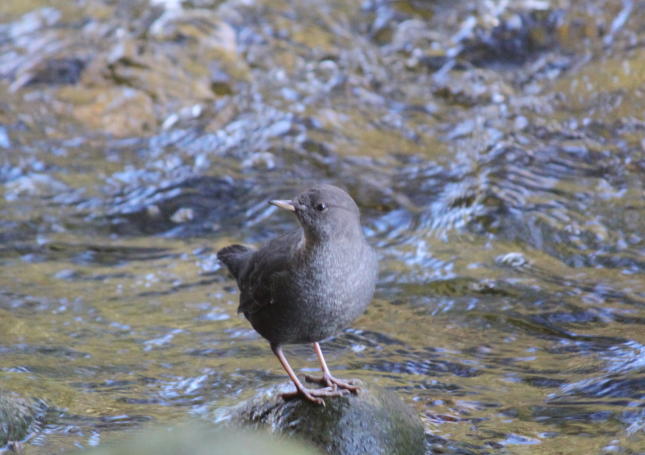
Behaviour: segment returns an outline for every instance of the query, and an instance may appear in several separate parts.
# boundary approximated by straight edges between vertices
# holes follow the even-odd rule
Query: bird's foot
[[[330,374],[325,374],[321,377],[316,377],[305,375],[305,381],[312,383],[316,383],[327,387],[333,390],[340,389],[344,391],[348,391],[352,393],[357,394],[360,389],[359,387],[354,385],[350,382],[344,381],[336,378]]]
[[[302,398],[319,405],[326,406],[323,397],[333,397],[346,395],[347,391],[342,389],[328,387],[321,389],[310,389],[302,387],[304,388],[299,388],[295,391],[281,394],[281,397],[286,400],[297,398]]]

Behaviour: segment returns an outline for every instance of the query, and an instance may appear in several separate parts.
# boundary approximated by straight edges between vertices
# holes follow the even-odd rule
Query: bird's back
[[[276,277],[287,269],[290,259],[302,236],[301,231],[295,230],[270,241],[257,250],[240,245],[232,245],[224,248],[217,253],[219,258],[227,267],[236,280],[241,293],[238,312],[243,313],[248,317],[252,313],[271,303],[273,299],[273,286]]]

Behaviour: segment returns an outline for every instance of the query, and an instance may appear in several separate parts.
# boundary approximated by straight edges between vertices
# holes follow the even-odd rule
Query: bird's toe
[[[330,388],[334,390],[338,388],[344,390],[349,391],[356,394],[361,389],[357,386],[352,384],[352,381],[347,381],[336,378],[331,375],[324,375],[321,377],[316,377],[308,375],[305,375],[305,379],[307,382],[314,383]]]

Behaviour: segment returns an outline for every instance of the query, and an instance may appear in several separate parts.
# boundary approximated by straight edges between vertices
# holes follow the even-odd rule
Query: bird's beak
[[[290,200],[273,200],[268,202],[270,203],[270,204],[280,208],[283,209],[290,211],[295,212],[295,207],[292,201]]]

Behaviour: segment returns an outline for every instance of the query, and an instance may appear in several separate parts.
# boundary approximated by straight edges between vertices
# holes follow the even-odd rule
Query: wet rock
[[[89,88],[75,86],[62,89],[59,93],[60,99],[72,105],[72,115],[89,129],[106,132],[117,137],[144,135],[156,128],[157,121],[152,100],[147,94],[141,91],[127,87],[111,87]]]
[[[0,449],[11,442],[19,441],[23,439],[30,433],[37,430],[46,409],[46,405],[42,401],[27,399],[22,397],[16,393],[0,390]]]
[[[349,394],[341,397],[327,398],[324,407],[301,400],[284,401],[274,389],[269,397],[262,395],[241,404],[232,410],[223,418],[228,418],[232,423],[259,428],[268,427],[272,432],[296,437],[309,442],[331,455],[375,455],[379,454],[398,455],[408,455],[423,454],[425,450],[423,426],[415,411],[401,401],[395,393],[369,385],[361,384],[361,390],[357,396]]]
[[[220,96],[232,94],[239,83],[246,81],[248,77],[248,69],[238,54],[235,32],[231,26],[220,20],[216,12],[209,10],[185,10],[181,8],[170,8],[150,25],[146,39],[137,34],[122,33],[110,49],[94,58],[83,79],[86,84],[108,86],[115,84],[131,87],[146,93],[153,99],[163,116],[199,102],[211,101]]]
[[[56,58],[46,61],[41,67],[36,69],[35,74],[26,82],[25,86],[38,85],[38,84],[53,85],[75,84],[80,80],[81,74],[87,63],[79,58],[72,57],[70,58]]]
[[[111,11],[109,6],[95,17],[88,17],[82,27],[60,21],[62,12],[50,7],[28,13],[22,18],[6,25],[0,24],[0,79],[10,79],[10,92],[17,92],[47,89],[48,100],[60,114],[69,115],[69,104],[74,104],[72,115],[89,129],[108,133],[118,137],[147,135],[167,117],[195,104],[206,103],[235,93],[249,81],[249,69],[238,51],[236,32],[232,26],[221,20],[217,11],[210,9],[185,9],[177,4],[168,3],[161,8],[142,8],[141,18],[136,11]],[[131,20],[131,27],[124,27],[121,13]],[[15,50],[5,51],[4,44],[7,39]]]
[[[149,187],[138,191],[134,191],[114,201],[114,205],[108,217],[112,231],[121,235],[137,235],[141,233],[155,234],[172,231],[174,236],[194,235],[198,233],[207,233],[217,229],[222,218],[233,219],[242,215],[245,207],[241,200],[248,190],[243,182],[234,182],[230,179],[203,176],[189,178],[179,182],[170,182],[160,187]]]
[[[259,454],[268,455],[317,455],[316,451],[294,442],[277,439],[265,434],[257,434],[246,432],[225,433],[197,425],[190,424],[191,426],[142,432],[130,440],[118,445],[102,447],[92,450],[79,452],[88,455],[127,455],[131,454],[146,455],[172,455],[182,453],[197,455],[255,455]]]
[[[479,66],[489,66],[496,63],[522,64],[537,53],[557,46],[558,28],[562,18],[558,11],[540,10],[513,12],[491,21],[495,26],[489,27],[485,24],[477,26],[474,30],[473,37],[464,42],[464,49],[460,56]]]

